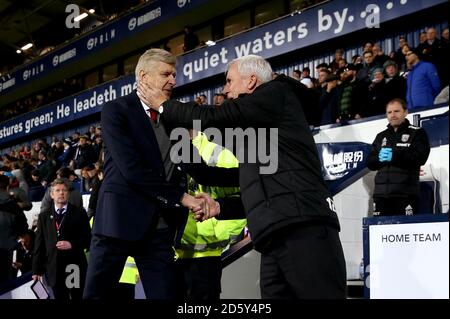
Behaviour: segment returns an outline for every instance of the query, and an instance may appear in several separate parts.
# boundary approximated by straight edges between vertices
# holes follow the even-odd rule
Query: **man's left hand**
[[[392,159],[393,154],[392,149],[393,148],[381,148],[380,152],[379,153],[379,161],[382,162],[390,162]]]
[[[161,89],[156,89],[151,87],[147,84],[140,81],[139,80],[137,90],[139,98],[148,106],[152,108],[157,111],[159,111],[159,106],[167,100],[167,98]]]
[[[208,219],[219,215],[220,213],[220,207],[219,203],[210,197],[209,194],[204,193],[196,194],[196,198],[201,198],[205,200],[207,204],[208,208],[206,211],[198,212],[194,211],[194,218],[198,221],[203,221]]]

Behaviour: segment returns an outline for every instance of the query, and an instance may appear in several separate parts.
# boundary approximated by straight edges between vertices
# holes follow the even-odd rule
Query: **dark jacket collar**
[[[405,120],[399,127],[397,131],[398,132],[404,131],[405,130],[411,125],[408,119],[405,119]],[[391,124],[388,124],[387,126],[389,130],[393,130],[391,131],[395,132],[393,126],[392,128]]]

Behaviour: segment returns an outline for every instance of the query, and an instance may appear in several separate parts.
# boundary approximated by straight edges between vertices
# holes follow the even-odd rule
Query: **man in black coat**
[[[420,166],[425,164],[428,158],[430,151],[430,147],[427,135],[424,129],[411,125],[406,118],[408,113],[405,101],[400,99],[393,99],[387,104],[386,111],[387,118],[389,122],[387,129],[379,133],[376,137],[372,145],[372,150],[367,160],[367,167],[371,170],[376,170],[378,171],[375,177],[375,187],[373,196],[374,202],[374,216],[405,215],[412,215],[417,214],[419,203],[419,196],[420,192],[419,183]]]
[[[193,104],[170,101],[158,92],[144,85],[140,85],[138,89],[152,107],[160,109],[162,122],[174,126],[193,127],[192,119],[200,119],[202,127],[238,127],[244,129],[259,129],[269,128],[273,131],[278,130],[277,158],[265,168],[261,158],[255,162],[245,161],[238,154],[241,195],[247,217],[250,234],[256,250],[262,253],[260,282],[262,298],[345,298],[346,280],[345,261],[339,237],[339,223],[332,199],[322,178],[320,162],[315,143],[304,116],[305,98],[304,89],[294,80],[281,75],[271,82],[272,70],[269,63],[259,56],[249,55],[235,60],[229,66],[224,91],[229,99],[219,107],[199,107]],[[270,134],[258,134],[258,143],[275,142]],[[240,151],[247,155],[261,145],[251,147],[248,143]],[[275,170],[269,171],[271,164],[277,166]]]
[[[90,237],[90,228],[87,216],[85,212],[82,208],[77,208],[68,202],[69,187],[67,181],[63,179],[55,179],[52,184],[51,189],[51,195],[54,205],[47,210],[39,214],[36,235],[34,251],[32,270],[34,280],[40,280],[45,273],[47,282],[52,289],[55,299],[81,299],[84,286],[87,264],[85,253],[85,249],[89,247]]]

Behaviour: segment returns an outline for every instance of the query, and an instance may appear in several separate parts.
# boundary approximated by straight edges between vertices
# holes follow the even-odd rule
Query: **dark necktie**
[[[158,116],[158,112],[150,108],[146,110],[147,113],[151,120],[155,123],[157,123]]]
[[[59,208],[61,209],[57,209],[57,213],[55,217],[56,218],[56,222],[58,225],[61,224],[63,218],[65,213],[65,209],[63,208]]]

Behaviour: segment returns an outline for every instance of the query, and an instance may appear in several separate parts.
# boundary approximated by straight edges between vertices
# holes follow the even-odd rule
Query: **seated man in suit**
[[[136,92],[104,104],[101,114],[102,134],[104,142],[104,178],[99,194],[91,244],[87,280],[84,298],[91,299],[115,298],[114,288],[119,279],[128,256],[134,257],[147,299],[175,299],[175,277],[173,244],[175,238],[181,235],[188,213],[182,206],[196,210],[207,210],[206,201],[186,194],[186,175],[176,168],[170,157],[171,142],[159,118],[159,114],[142,102]],[[175,57],[169,52],[159,49],[150,49],[141,56],[136,67],[136,82],[144,82],[169,98],[175,85]]]

